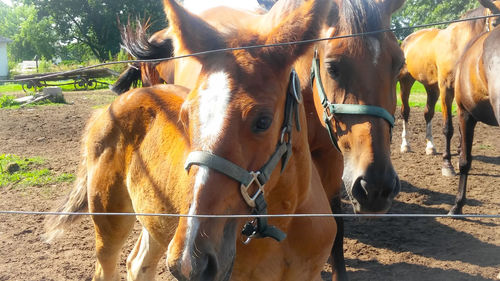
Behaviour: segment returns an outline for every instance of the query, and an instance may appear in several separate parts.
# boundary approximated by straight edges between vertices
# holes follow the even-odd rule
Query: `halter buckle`
[[[255,201],[258,196],[262,193],[264,193],[264,185],[259,181],[258,177],[261,173],[259,171],[255,172],[254,173],[253,171],[248,173],[252,176],[252,179],[248,185],[241,184],[240,187],[241,193],[245,201],[250,207],[255,208],[256,206]],[[248,189],[250,188],[253,183],[257,183],[258,189],[255,193],[255,194],[251,195],[248,193]]]

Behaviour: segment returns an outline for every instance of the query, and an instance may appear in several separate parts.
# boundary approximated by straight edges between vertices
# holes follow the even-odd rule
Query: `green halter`
[[[297,130],[301,130],[298,117],[298,105],[302,100],[300,92],[300,87],[296,72],[292,69],[285,105],[285,115],[280,139],[278,143],[275,151],[259,171],[249,171],[226,159],[206,151],[194,151],[189,154],[185,163],[185,169],[188,170],[193,165],[205,166],[226,175],[240,183],[240,190],[244,200],[252,209],[252,213],[258,215],[263,215],[267,214],[267,204],[264,197],[264,185],[269,179],[276,166],[281,162],[281,172],[284,169],[292,153],[292,130],[295,122]],[[241,233],[249,238],[244,242],[247,243],[253,238],[259,238],[270,237],[278,241],[281,241],[286,238],[286,234],[279,229],[267,223],[267,217],[259,217],[251,222],[247,222]],[[257,185],[258,189],[253,195],[249,194],[248,188],[253,184]]]
[[[317,49],[316,49],[312,63],[311,76],[311,84],[315,79],[316,83],[317,89],[324,111],[323,117],[331,140],[334,146],[340,151],[340,149],[334,134],[333,126],[331,120],[336,114],[369,115],[379,117],[385,120],[389,123],[391,130],[391,137],[392,135],[392,128],[394,127],[395,117],[382,107],[371,105],[347,104],[333,104],[329,102],[322,83],[320,73],[320,66]]]

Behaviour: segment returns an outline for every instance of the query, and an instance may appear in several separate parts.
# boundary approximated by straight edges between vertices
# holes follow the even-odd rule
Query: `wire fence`
[[[73,216],[77,215],[84,216],[152,216],[175,217],[179,218],[183,217],[202,218],[250,218],[265,217],[270,218],[293,217],[332,217],[355,218],[451,218],[455,219],[474,218],[481,218],[496,219],[500,218],[500,214],[460,214],[456,215],[446,214],[343,214],[277,214],[255,215],[250,214],[232,215],[201,215],[179,214],[157,213],[96,213],[64,212],[21,211],[0,210],[0,215],[58,215]],[[393,32],[403,30],[422,28],[468,21],[486,19],[500,16],[500,14],[493,14],[489,15],[446,21],[403,27],[384,29],[368,32],[307,40],[261,45],[257,45],[211,50],[184,55],[158,59],[128,60],[108,62],[89,66],[67,71],[36,77],[38,79],[50,78],[62,74],[74,74],[86,70],[110,65],[130,63],[157,63],[165,61],[185,58],[238,50],[243,50],[284,46],[298,44],[307,44],[324,41],[372,35],[387,32]],[[25,79],[0,80],[0,83],[11,83],[28,81],[34,78],[23,78]]]
[[[325,213],[283,214],[276,214],[254,215],[250,214],[230,215],[189,214],[150,213],[101,213],[79,212],[55,212],[33,211],[12,211],[0,210],[0,215],[43,215],[47,216],[51,215],[80,216],[154,216],[165,217],[188,218],[277,218],[300,217],[331,217],[354,218],[451,218],[455,219],[472,218],[482,218],[495,219],[500,218],[500,215],[496,214],[459,214],[455,215],[445,214],[346,214],[342,213],[336,214]]]

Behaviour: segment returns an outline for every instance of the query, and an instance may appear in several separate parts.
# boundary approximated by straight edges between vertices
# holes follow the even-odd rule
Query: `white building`
[[[7,47],[7,43],[11,42],[11,40],[0,36],[0,78],[6,78],[8,75],[8,66]]]

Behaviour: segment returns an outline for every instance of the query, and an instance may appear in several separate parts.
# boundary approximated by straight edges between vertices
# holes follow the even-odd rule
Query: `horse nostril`
[[[368,192],[366,188],[368,184],[367,182],[359,177],[354,183],[352,189],[352,196],[358,201],[364,201],[368,199]]]
[[[202,269],[201,276],[201,280],[206,280],[210,281],[215,279],[217,272],[217,262],[216,257],[210,254],[206,254],[204,260],[204,269]]]

